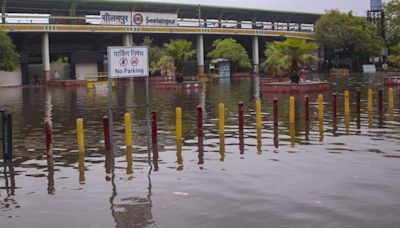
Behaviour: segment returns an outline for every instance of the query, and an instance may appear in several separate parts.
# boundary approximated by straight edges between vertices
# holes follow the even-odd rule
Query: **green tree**
[[[168,72],[175,72],[176,68],[175,69],[174,58],[170,56],[164,56],[160,58],[157,64],[157,68],[161,70],[161,75],[164,71],[165,73],[165,75],[168,76]]]
[[[172,40],[171,39],[169,43],[164,44],[165,50],[168,55],[174,59],[174,64],[176,68],[176,70],[177,76],[182,77],[183,72],[184,68],[184,62],[188,61],[191,58],[196,54],[196,50],[192,48],[192,42],[182,39],[178,39],[176,40]]]
[[[159,70],[158,63],[161,58],[166,54],[164,49],[158,46],[153,44],[153,39],[147,36],[146,35],[143,39],[142,45],[148,47],[149,62],[150,74],[152,74],[152,75]]]
[[[379,56],[381,53],[383,45],[383,40],[378,34],[376,26],[367,22],[366,18],[354,16],[352,13],[342,13],[337,10],[328,10],[317,22],[315,28],[315,35],[320,46],[326,47],[332,49],[340,49],[349,51],[358,56],[364,55],[365,56]]]
[[[305,65],[309,65],[318,60],[318,59],[315,55],[315,51],[318,46],[316,42],[307,42],[302,39],[289,38],[284,41],[277,41],[270,43],[266,44],[266,50],[264,53],[266,60],[263,65],[265,66],[266,70],[272,71],[278,75],[288,75],[296,67],[304,66]]]
[[[400,41],[400,0],[392,0],[384,4],[385,20],[385,31],[386,39],[388,46],[393,46],[399,43]]]
[[[214,59],[219,58],[223,58],[229,60],[231,64],[231,69],[235,71],[238,71],[239,69],[243,70],[247,70],[251,69],[251,65],[250,63],[248,54],[245,49],[241,44],[237,43],[235,39],[231,38],[227,38],[222,40],[220,39],[214,41],[212,47],[213,45],[213,51],[209,52],[207,56]]]
[[[0,30],[0,70],[7,71],[15,71],[19,64],[19,59],[20,57],[18,53],[16,52],[15,47],[11,39],[10,38],[4,31]]]
[[[396,66],[400,67],[400,43],[397,44],[397,45],[391,48],[391,53],[388,57],[388,60],[394,64]]]

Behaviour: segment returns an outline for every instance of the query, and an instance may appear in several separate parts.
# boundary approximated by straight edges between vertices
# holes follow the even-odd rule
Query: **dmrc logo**
[[[143,18],[142,14],[138,13],[133,16],[133,20],[134,24],[139,25],[141,25],[143,22]]]

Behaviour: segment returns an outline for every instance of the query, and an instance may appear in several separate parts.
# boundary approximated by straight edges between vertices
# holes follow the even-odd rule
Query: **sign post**
[[[148,53],[148,47],[142,46],[137,46],[127,47],[124,46],[120,47],[108,47],[107,51],[108,61],[108,71],[109,75],[108,80],[108,89],[109,111],[109,122],[110,136],[111,152],[114,148],[113,135],[113,111],[112,88],[112,80],[122,78],[145,77],[146,81],[146,101],[147,113],[146,117],[147,121],[147,131],[149,131],[149,87],[148,78],[149,74]],[[112,152],[112,159],[114,162],[114,156]]]

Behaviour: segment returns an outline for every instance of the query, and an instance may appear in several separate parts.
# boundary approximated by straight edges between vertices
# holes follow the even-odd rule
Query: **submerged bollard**
[[[225,104],[221,103],[219,105],[219,132],[220,134],[224,134],[225,119],[224,110],[224,105]]]
[[[256,103],[256,117],[257,129],[261,129],[262,127],[262,123],[261,108],[261,100],[257,100]]]
[[[290,102],[290,114],[289,118],[290,126],[290,136],[291,146],[293,147],[295,144],[295,99],[292,95],[290,98],[289,104]]]
[[[198,140],[202,139],[203,137],[203,110],[201,106],[197,106],[197,130]]]
[[[394,108],[394,101],[393,92],[393,88],[389,88],[388,91],[388,101],[389,105],[388,103],[389,109],[389,116],[390,120],[393,120]]]
[[[78,147],[79,153],[84,153],[84,135],[83,120],[82,118],[78,118],[76,121],[77,133]]]
[[[305,121],[308,122],[310,117],[309,110],[309,97],[310,96],[306,95],[304,97],[305,100],[304,105],[305,105],[304,107],[305,117]]]
[[[238,121],[239,119],[238,123],[239,131],[243,132],[244,128],[244,105],[242,101],[241,100],[238,104]]]
[[[51,157],[53,156],[52,145],[52,132],[51,125],[49,121],[45,121],[45,128],[46,144],[46,151],[47,157]]]
[[[278,148],[279,146],[279,140],[278,123],[278,99],[276,98],[274,98],[273,103],[273,118],[274,136],[274,144],[275,148]]]
[[[289,121],[291,123],[295,123],[295,98],[292,96],[291,96],[289,101],[290,105],[289,103],[290,108]]]
[[[345,115],[349,115],[350,113],[350,104],[349,95],[349,91],[347,90],[345,90],[344,95],[344,111]]]
[[[129,113],[125,113],[124,116],[125,132],[125,138],[126,146],[128,147],[132,146],[132,137],[131,120],[131,115]]]
[[[102,120],[103,124],[104,139],[105,143],[105,149],[111,149],[110,137],[110,133],[109,122],[108,116],[103,116]]]
[[[373,127],[372,115],[372,111],[373,103],[372,105],[373,99],[373,94],[372,89],[368,89],[368,109],[367,107],[368,111],[368,127],[371,128]]]
[[[157,145],[157,130],[158,132],[157,127],[157,113],[155,112],[151,112],[151,121],[152,137],[152,146]]]
[[[182,136],[182,109],[179,107],[177,107],[176,110],[176,140],[179,142],[181,142]]]
[[[320,140],[318,141],[322,142],[324,137],[324,118],[323,101],[323,95],[319,94],[321,95],[318,95],[318,99],[319,113],[319,124]]]

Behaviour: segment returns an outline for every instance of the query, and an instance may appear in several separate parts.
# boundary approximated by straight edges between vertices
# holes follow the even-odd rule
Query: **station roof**
[[[125,0],[10,0],[0,0],[0,1],[5,8],[7,13],[42,13],[54,15],[72,16],[89,15],[98,15],[100,10],[109,11],[127,11],[148,12],[171,13],[177,13],[179,18],[198,18],[199,7],[201,10],[201,19],[208,19],[236,20],[245,21],[257,21],[293,23],[314,24],[322,14],[300,12],[280,11],[261,9],[241,8],[217,6],[188,4],[166,3],[147,1]]]

